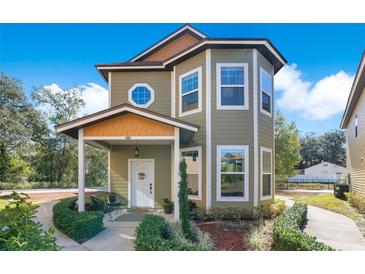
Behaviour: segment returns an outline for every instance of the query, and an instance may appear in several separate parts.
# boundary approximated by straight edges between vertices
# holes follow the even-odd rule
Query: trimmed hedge
[[[172,229],[167,221],[163,217],[154,215],[146,215],[143,219],[141,223],[137,227],[136,234],[136,238],[134,242],[135,248],[138,251],[191,251],[206,250],[198,244],[193,244],[187,240],[183,241],[177,239],[172,236]]]
[[[323,243],[317,241],[316,238],[306,234],[301,231],[307,219],[307,205],[299,203],[295,203],[294,206],[285,211],[283,214],[279,215],[273,225],[274,245],[276,250],[291,251],[330,251],[335,250],[327,245]]]
[[[75,210],[76,202],[76,198],[68,198],[62,200],[56,204],[53,208],[53,219],[55,227],[77,242],[81,243],[86,241],[97,234],[103,230],[103,219],[104,215],[102,211],[87,211],[80,213]]]
[[[203,208],[197,207],[193,202],[190,206],[190,219],[197,221],[234,221],[238,222],[242,220],[254,220],[262,218],[262,211],[258,208],[248,208],[233,206],[214,206],[207,210]]]

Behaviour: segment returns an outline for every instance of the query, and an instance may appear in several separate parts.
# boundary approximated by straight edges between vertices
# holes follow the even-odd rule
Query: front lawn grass
[[[0,210],[4,209],[5,207],[9,202],[8,200],[2,199],[0,197]]]
[[[363,221],[364,219],[362,215],[354,208],[350,206],[348,202],[337,198],[332,194],[320,194],[322,195],[317,195],[309,197],[298,198],[294,198],[293,200],[299,202],[318,207],[344,215],[352,219],[357,222]]]

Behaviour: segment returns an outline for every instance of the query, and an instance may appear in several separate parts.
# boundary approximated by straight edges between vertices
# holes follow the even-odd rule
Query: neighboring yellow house
[[[287,62],[269,40],[260,38],[210,38],[190,25],[186,25],[126,62],[96,65],[97,69],[109,86],[109,109],[56,126],[57,131],[78,139],[79,149],[79,210],[84,211],[84,189],[85,177],[84,144],[87,143],[109,151],[109,190],[118,193],[126,199],[129,207],[141,207],[160,208],[162,199],[169,198],[175,202],[175,219],[179,214],[177,199],[179,175],[178,167],[181,159],[186,158],[190,195],[190,199],[194,200],[200,207],[224,206],[258,207],[263,203],[271,203],[274,199],[274,76]]]
[[[347,154],[347,159],[346,163],[349,174],[349,182],[351,191],[352,191],[365,197],[365,67],[365,50],[356,74],[341,123],[341,128],[346,130]]]

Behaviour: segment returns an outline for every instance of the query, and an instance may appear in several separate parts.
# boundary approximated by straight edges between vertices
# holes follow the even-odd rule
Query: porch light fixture
[[[195,162],[197,158],[197,153],[193,152],[193,161]]]
[[[140,152],[137,146],[137,144],[135,148],[134,155],[135,157],[139,157]]]

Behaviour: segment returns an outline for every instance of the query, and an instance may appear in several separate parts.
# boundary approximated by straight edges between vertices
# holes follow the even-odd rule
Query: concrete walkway
[[[135,233],[135,229],[139,222],[138,221],[118,222],[109,222],[110,217],[105,214],[104,221],[104,230],[86,242],[82,244],[77,243],[61,232],[54,228],[52,217],[53,216],[52,209],[54,205],[57,201],[48,202],[39,204],[38,212],[36,216],[36,220],[42,223],[44,230],[53,227],[55,230],[56,243],[60,246],[62,251],[130,251],[134,250],[133,243]]]
[[[343,215],[313,206],[308,206],[308,221],[304,229],[304,232],[315,237],[320,241],[338,250],[365,250],[365,241],[354,221]],[[276,196],[276,198],[284,200],[288,206],[292,206],[295,203],[288,197]]]

